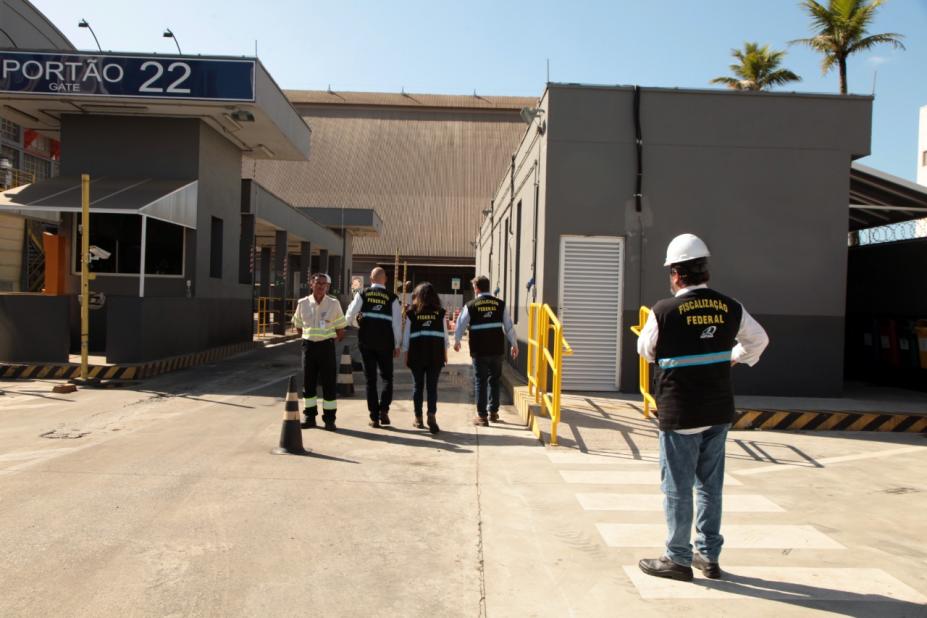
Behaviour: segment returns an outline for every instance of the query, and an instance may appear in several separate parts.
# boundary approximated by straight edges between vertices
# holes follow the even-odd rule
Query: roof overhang
[[[374,209],[340,208],[306,207],[298,208],[323,225],[333,230],[339,231],[343,229],[355,236],[379,236],[382,230],[382,220]]]
[[[0,116],[27,128],[57,138],[59,134],[62,116],[68,114],[192,118],[201,119],[250,157],[259,159],[304,160],[308,157],[311,131],[257,58],[102,53],[96,54],[58,51],[0,50]]]
[[[326,227],[304,213],[302,209],[295,208],[269,191],[253,180],[243,179],[243,212],[253,214],[255,218],[255,235],[256,243],[259,247],[274,246],[277,231],[287,231],[288,253],[299,253],[301,242],[309,242],[314,253],[321,249],[337,254],[341,253],[343,243],[340,237]]]
[[[121,214],[142,215],[196,230],[198,180],[132,179],[97,177],[90,181],[90,212],[97,214]],[[5,191],[0,194],[0,213],[14,214],[30,218],[48,221],[58,221],[61,212],[81,212],[81,179],[74,177],[57,177]]]
[[[849,230],[853,231],[919,219],[927,217],[927,188],[904,179],[858,163],[854,161],[851,165],[850,179]]]

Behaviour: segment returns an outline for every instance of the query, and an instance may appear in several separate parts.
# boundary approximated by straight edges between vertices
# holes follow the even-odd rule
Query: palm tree
[[[770,50],[768,45],[759,46],[757,42],[745,42],[743,50],[735,49],[731,50],[731,54],[739,62],[729,65],[734,75],[714,78],[711,83],[726,85],[730,89],[760,91],[773,87],[802,79],[790,70],[778,68],[785,54],[785,51]]]
[[[827,8],[815,0],[803,0],[802,5],[810,14],[813,28],[816,33],[812,38],[800,39],[790,42],[804,44],[823,54],[822,69],[825,75],[835,64],[839,67],[840,94],[847,94],[847,76],[846,63],[848,55],[866,50],[883,43],[891,44],[894,48],[904,50],[904,46],[901,42],[903,35],[892,33],[867,35],[867,29],[871,24],[877,9],[883,4],[884,0],[829,0]]]

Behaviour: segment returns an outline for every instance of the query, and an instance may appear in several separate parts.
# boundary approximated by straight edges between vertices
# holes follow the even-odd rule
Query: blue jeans
[[[500,405],[500,399],[499,395],[502,370],[503,355],[489,356],[473,357],[474,383],[477,412],[480,417],[487,417],[489,413],[498,412]]]
[[[697,496],[696,537],[696,548],[703,557],[710,562],[718,562],[724,537],[720,534],[725,457],[725,442],[729,424],[714,425],[702,433],[686,435],[671,431],[659,433],[660,446],[661,487],[664,494],[664,509],[668,530],[666,545],[666,556],[676,563],[685,566],[690,565],[692,560],[691,532],[693,516],[693,486]]]

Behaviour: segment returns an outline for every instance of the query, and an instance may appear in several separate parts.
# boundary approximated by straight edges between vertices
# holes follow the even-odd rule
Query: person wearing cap
[[[638,339],[638,354],[657,365],[655,395],[659,427],[660,463],[665,516],[668,528],[665,554],[661,558],[640,560],[639,568],[649,575],[685,581],[693,580],[692,566],[699,568],[706,577],[714,579],[721,577],[719,558],[724,538],[720,533],[726,436],[734,415],[731,369],[734,364],[755,365],[770,341],[765,331],[738,301],[709,288],[708,246],[694,234],[683,234],[670,241],[664,266],[669,266],[672,297],[655,303]],[[695,555],[692,550],[693,486],[697,495]]]
[[[311,294],[299,300],[293,316],[293,323],[302,336],[302,353],[304,412],[303,428],[315,427],[317,414],[317,385],[321,383],[323,399],[322,404],[324,428],[334,432],[337,407],[336,385],[337,369],[335,343],[343,338],[347,324],[339,302],[334,298],[326,295],[332,281],[328,274],[318,273],[311,277]]]
[[[393,395],[393,358],[398,357],[401,338],[401,307],[397,296],[386,289],[387,274],[383,268],[377,266],[370,273],[371,286],[357,293],[349,306],[345,317],[349,325],[358,326],[358,344],[362,357],[366,382],[367,405],[370,418],[369,425],[376,428],[391,423],[388,414]],[[378,370],[383,383],[382,393],[378,394],[377,374]]]
[[[454,351],[460,350],[463,333],[469,329],[469,348],[474,370],[474,380],[477,415],[473,420],[474,424],[480,426],[489,426],[489,421],[498,422],[498,412],[500,404],[499,394],[503,360],[506,352],[506,342],[510,345],[509,351],[513,360],[517,358],[519,351],[512,321],[505,309],[505,302],[489,293],[490,280],[485,276],[478,276],[471,281],[475,298],[465,305],[456,323]]]

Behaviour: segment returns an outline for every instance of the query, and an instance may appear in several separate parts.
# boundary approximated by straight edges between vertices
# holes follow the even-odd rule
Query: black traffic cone
[[[345,344],[341,357],[339,367],[339,371],[337,379],[337,393],[341,396],[354,396],[353,367],[349,347]]]
[[[285,409],[279,446],[272,451],[273,454],[282,454],[305,455],[306,451],[303,446],[299,414],[299,402],[296,387],[296,378],[292,375],[289,381],[285,404]]]

